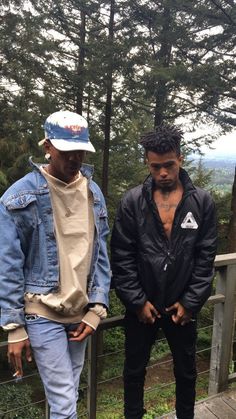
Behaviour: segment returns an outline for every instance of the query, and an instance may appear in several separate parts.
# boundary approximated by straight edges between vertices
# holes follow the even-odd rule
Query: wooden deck
[[[194,419],[236,419],[236,388],[214,396],[210,397],[201,401],[197,402],[195,408],[195,414]],[[175,419],[175,413],[171,413],[157,418],[156,419]]]

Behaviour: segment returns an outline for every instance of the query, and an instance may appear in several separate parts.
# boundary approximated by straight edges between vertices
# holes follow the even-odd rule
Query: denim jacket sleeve
[[[110,265],[107,250],[107,237],[109,233],[108,220],[107,211],[105,201],[101,191],[98,186],[93,182],[91,182],[91,191],[93,192],[94,200],[94,211],[96,232],[95,236],[94,245],[93,258],[91,268],[91,275],[88,287],[88,295],[90,304],[98,303],[103,304],[108,308],[108,297],[110,285],[111,276],[110,271]]]
[[[21,244],[11,212],[6,209],[2,202],[0,202],[0,258],[1,262],[0,273],[0,325],[5,326],[12,323],[20,325],[24,325],[24,289],[25,285],[24,280],[24,254],[21,248]]]

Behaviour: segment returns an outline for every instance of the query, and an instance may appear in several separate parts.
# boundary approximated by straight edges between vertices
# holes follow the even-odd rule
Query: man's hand
[[[136,311],[136,313],[140,322],[147,324],[152,324],[155,322],[156,318],[160,318],[161,316],[160,314],[152,304],[148,301],[146,301],[144,305]]]
[[[81,322],[77,328],[73,331],[70,331],[69,334],[71,336],[69,340],[72,341],[76,341],[80,342],[84,340],[85,338],[94,333],[94,329],[85,323],[83,322]]]
[[[9,343],[8,346],[8,360],[15,372],[13,377],[20,378],[23,376],[22,359],[22,355],[23,351],[25,353],[25,357],[28,362],[32,362],[32,357],[29,338],[19,342],[13,343]]]
[[[186,310],[184,306],[181,303],[177,302],[176,303],[166,309],[167,312],[173,311],[174,310],[175,312],[171,317],[174,323],[179,324],[180,324],[183,326],[191,321],[192,319],[191,320],[192,313]]]

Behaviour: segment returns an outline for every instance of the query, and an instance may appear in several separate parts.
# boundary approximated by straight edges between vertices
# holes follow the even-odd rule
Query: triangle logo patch
[[[183,221],[181,224],[181,228],[186,229],[197,229],[198,227],[198,225],[192,213],[193,212],[188,212]]]

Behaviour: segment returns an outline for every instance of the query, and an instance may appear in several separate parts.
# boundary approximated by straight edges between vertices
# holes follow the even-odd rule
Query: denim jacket
[[[12,323],[24,326],[24,293],[48,294],[57,292],[59,288],[59,269],[56,239],[54,233],[53,213],[47,181],[40,171],[39,166],[30,161],[30,163],[35,169],[16,182],[5,192],[0,201],[0,287],[0,325],[5,326]],[[93,195],[95,228],[94,246],[87,292],[88,292],[89,303],[99,303],[108,306],[108,295],[110,283],[110,268],[106,245],[106,239],[109,232],[107,217],[107,211],[104,198],[99,187],[91,178],[93,168],[85,163],[81,168],[81,173],[89,179],[89,187]]]

